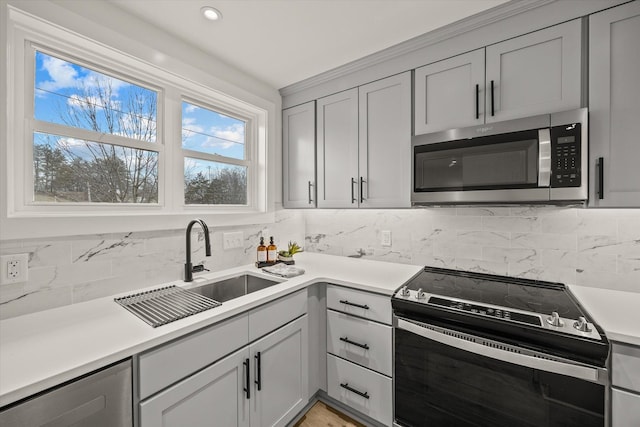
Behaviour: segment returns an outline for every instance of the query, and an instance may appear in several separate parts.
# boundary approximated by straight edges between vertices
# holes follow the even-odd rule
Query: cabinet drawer
[[[640,426],[640,395],[612,388],[612,427],[623,427]]]
[[[139,360],[139,387],[141,400],[199,370],[248,343],[248,322],[246,314],[210,327],[140,355]]]
[[[340,311],[387,324],[391,324],[392,317],[390,296],[381,295],[338,286],[331,285],[327,287],[327,307],[335,310]]]
[[[618,344],[614,343],[612,351],[612,385],[639,392],[640,394],[640,348],[627,345]]]
[[[336,357],[329,354],[327,357],[328,391],[329,396],[370,417],[388,426],[392,426],[392,379]],[[367,394],[364,397],[358,393]]]
[[[392,337],[392,327],[329,310],[327,314],[327,351],[335,355],[386,375],[392,377],[392,353],[391,349]]]
[[[306,289],[276,300],[249,312],[249,340],[252,341],[267,334],[285,324],[299,317],[307,312],[307,292]]]

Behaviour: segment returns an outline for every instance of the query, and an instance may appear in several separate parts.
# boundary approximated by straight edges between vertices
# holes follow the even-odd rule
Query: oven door
[[[394,365],[395,426],[417,426],[566,427],[605,427],[605,403],[608,399],[606,370],[567,361],[546,359],[527,351],[449,330],[396,317],[394,321],[395,353]]]

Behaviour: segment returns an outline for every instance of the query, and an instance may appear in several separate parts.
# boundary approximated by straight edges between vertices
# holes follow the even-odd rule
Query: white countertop
[[[221,306],[157,328],[151,327],[114,302],[113,298],[135,292],[116,295],[0,321],[0,407],[131,356],[206,326],[213,324],[277,298],[319,282],[326,282],[389,295],[402,284],[421,271],[422,267],[310,253],[296,254],[296,266],[305,269],[305,274],[285,281],[277,285],[225,302]],[[199,275],[188,285],[181,280],[144,289],[151,289],[173,284],[187,288],[248,272],[274,277],[258,270],[252,264],[218,272]]]
[[[598,324],[603,328],[608,339],[613,341],[640,346],[640,293],[627,292],[572,285],[570,289],[582,305]]]
[[[402,284],[420,272],[423,267],[309,253],[296,254],[296,266],[306,269],[304,275],[289,279],[279,284],[224,303],[219,307],[154,329],[115,303],[112,298],[135,292],[130,292],[0,321],[0,407],[144,351],[188,333],[218,322],[315,283],[326,282],[389,295]],[[585,308],[602,327],[610,340],[640,346],[640,294],[576,286],[570,286],[571,290]],[[249,272],[275,278],[249,265],[217,272],[200,275],[190,284],[178,281],[147,288],[151,289],[173,284],[180,286],[191,287]]]

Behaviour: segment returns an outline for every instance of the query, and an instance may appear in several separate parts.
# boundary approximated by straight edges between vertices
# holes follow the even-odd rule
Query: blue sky
[[[35,63],[36,67],[35,78],[35,117],[40,120],[62,124],[65,124],[59,111],[73,111],[89,101],[99,108],[108,102],[112,109],[127,115],[127,100],[133,91],[142,89],[132,84],[40,52],[36,52]],[[245,122],[183,101],[182,106],[182,146],[187,149],[239,159],[245,159]],[[80,87],[92,90],[97,87],[98,81],[111,83],[112,92],[109,101],[101,101],[95,97],[85,98]],[[146,96],[158,96],[154,91],[144,89]]]

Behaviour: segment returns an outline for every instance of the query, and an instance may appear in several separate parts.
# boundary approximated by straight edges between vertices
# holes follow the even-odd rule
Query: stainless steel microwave
[[[556,204],[585,202],[588,197],[587,179],[588,113],[585,108],[574,110],[416,136],[412,138],[412,205],[448,204],[478,204],[541,203]]]

